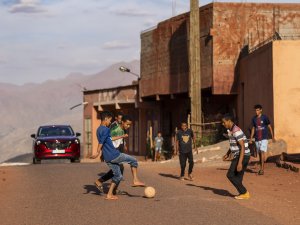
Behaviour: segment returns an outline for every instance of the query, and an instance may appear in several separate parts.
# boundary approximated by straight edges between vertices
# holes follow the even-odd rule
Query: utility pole
[[[200,27],[199,4],[199,0],[190,0],[190,8],[189,41],[189,95],[191,102],[191,128],[196,132],[196,139],[201,138],[202,134],[201,129],[201,80],[200,57]]]

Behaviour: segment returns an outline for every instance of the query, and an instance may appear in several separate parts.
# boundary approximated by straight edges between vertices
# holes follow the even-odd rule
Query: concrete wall
[[[258,49],[251,54],[241,60],[239,69],[240,77],[238,87],[238,118],[239,124],[246,133],[251,126],[251,119],[254,114],[253,105],[258,103],[263,105],[263,113],[269,116],[273,127],[276,139],[284,142],[287,147],[287,152],[290,153],[300,152],[299,139],[300,141],[300,128],[299,124],[300,114],[300,65],[299,61],[300,55],[300,41],[280,41],[275,41],[264,46]]]
[[[273,44],[273,74],[274,96],[274,109],[275,131],[276,139],[283,139],[287,144],[288,153],[300,152],[300,144],[299,146],[300,137],[300,65],[299,61],[300,57],[300,41],[275,41]]]

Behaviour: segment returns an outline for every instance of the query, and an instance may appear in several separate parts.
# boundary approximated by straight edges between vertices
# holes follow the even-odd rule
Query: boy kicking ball
[[[113,190],[118,186],[123,177],[120,168],[120,164],[124,163],[128,163],[131,167],[131,171],[133,176],[133,182],[132,187],[143,187],[146,185],[138,179],[137,174],[137,170],[138,164],[137,160],[133,157],[129,155],[122,153],[115,148],[113,144],[111,139],[109,126],[111,122],[113,115],[109,112],[105,111],[101,113],[101,124],[97,130],[97,138],[99,143],[96,155],[92,155],[90,158],[94,159],[102,155],[104,160],[109,167],[113,173],[112,181],[109,190],[105,199],[108,200],[116,200],[119,198],[113,194]]]
[[[249,199],[250,195],[246,188],[242,184],[244,173],[247,167],[250,157],[250,150],[248,147],[248,142],[246,137],[242,130],[237,126],[233,122],[232,118],[229,114],[225,114],[222,119],[222,124],[227,130],[229,138],[230,147],[227,153],[223,156],[223,160],[227,160],[232,153],[233,159],[227,173],[227,177],[231,183],[232,183],[239,193],[239,195],[234,197],[237,199]]]

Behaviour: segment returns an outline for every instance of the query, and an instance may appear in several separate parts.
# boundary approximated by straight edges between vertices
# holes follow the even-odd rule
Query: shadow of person
[[[215,194],[223,196],[232,197],[236,196],[234,195],[227,191],[228,190],[214,188],[210,187],[203,186],[199,186],[192,184],[186,184],[187,186],[191,186],[201,188],[205,190],[211,191]]]
[[[97,188],[95,185],[84,185],[83,188],[87,191],[83,194],[91,194],[89,193],[96,195],[101,195],[101,193]]]
[[[258,172],[254,172],[256,171],[251,168],[248,168],[244,171],[247,173],[256,173]],[[217,170],[221,170],[228,171],[228,169],[222,168],[217,168]]]
[[[159,173],[160,176],[171,178],[176,179],[178,180],[179,178],[180,177],[172,174],[169,174]]]
[[[245,170],[245,172],[250,173],[257,173],[255,170],[248,168]]]
[[[107,172],[102,172],[97,174],[99,175],[97,176],[101,177],[105,175],[106,173]]]
[[[144,197],[139,195],[134,195],[129,193],[126,191],[119,191],[122,192],[117,195],[125,195],[129,197]]]

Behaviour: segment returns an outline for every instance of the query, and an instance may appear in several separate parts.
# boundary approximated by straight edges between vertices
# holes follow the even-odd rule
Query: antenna
[[[176,16],[176,0],[172,0],[172,17]]]

